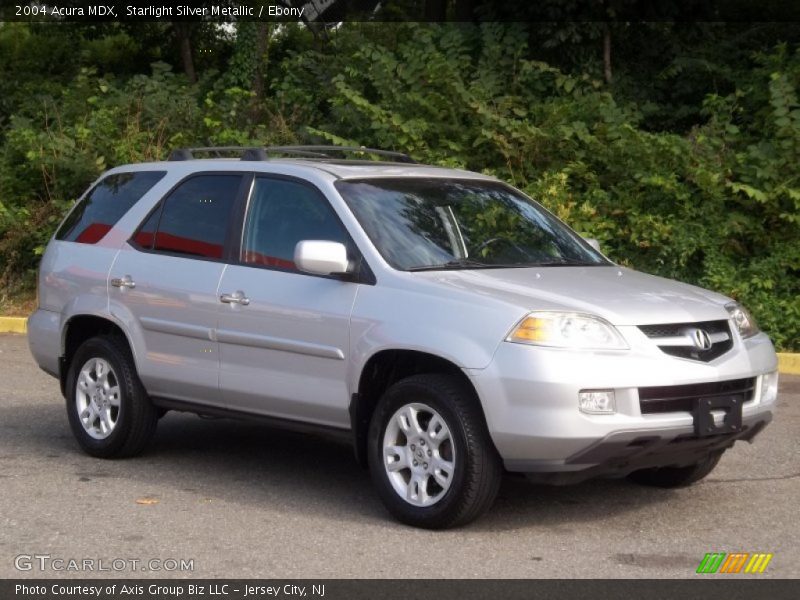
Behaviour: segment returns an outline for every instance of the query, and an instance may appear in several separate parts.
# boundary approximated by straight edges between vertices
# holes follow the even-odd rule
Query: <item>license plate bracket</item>
[[[698,398],[693,415],[695,434],[699,437],[737,432],[742,430],[742,409],[743,399],[741,395],[732,395],[728,396],[718,396],[710,398]],[[724,414],[721,424],[717,425],[715,421],[713,412],[722,410]]]

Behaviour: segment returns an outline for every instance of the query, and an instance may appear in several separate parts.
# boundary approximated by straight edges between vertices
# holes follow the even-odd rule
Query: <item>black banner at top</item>
[[[749,22],[753,21],[800,22],[800,3],[796,0],[660,0],[574,0],[568,3],[561,0],[234,0],[199,1],[185,0],[98,0],[38,0],[28,1],[0,0],[0,21],[57,22],[209,21],[214,22],[253,21],[276,22],[336,23],[346,21],[487,22],[590,22]]]

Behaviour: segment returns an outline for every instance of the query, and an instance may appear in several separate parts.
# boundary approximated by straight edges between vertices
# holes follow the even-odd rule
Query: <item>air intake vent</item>
[[[639,388],[640,409],[642,414],[664,413],[671,412],[692,412],[699,399],[709,399],[722,396],[735,396],[742,403],[753,400],[756,378],[741,379],[718,382],[671,386],[645,387]]]

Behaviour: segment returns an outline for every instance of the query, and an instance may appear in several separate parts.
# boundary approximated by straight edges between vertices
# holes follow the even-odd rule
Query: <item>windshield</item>
[[[405,270],[465,269],[538,266],[597,266],[610,264],[604,257],[541,206],[510,187],[498,182],[474,180],[407,178],[339,180],[335,185],[382,256],[396,269]]]

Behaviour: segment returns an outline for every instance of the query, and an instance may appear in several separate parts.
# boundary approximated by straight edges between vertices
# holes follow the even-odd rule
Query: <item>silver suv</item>
[[[398,520],[420,527],[443,528],[466,523],[491,507],[505,468],[550,483],[572,483],[596,476],[623,477],[660,488],[688,485],[706,476],[736,440],[752,440],[771,420],[777,394],[777,359],[771,342],[741,305],[717,293],[618,266],[532,199],[494,178],[471,172],[415,164],[405,155],[369,149],[308,147],[181,149],[164,162],[123,166],[108,171],[81,198],[50,241],[41,263],[38,310],[29,318],[29,346],[40,367],[60,380],[71,428],[81,447],[94,457],[122,457],[140,454],[154,433],[159,417],[170,409],[208,415],[258,418],[283,426],[336,433],[352,442],[357,459],[369,469],[383,503]]]

